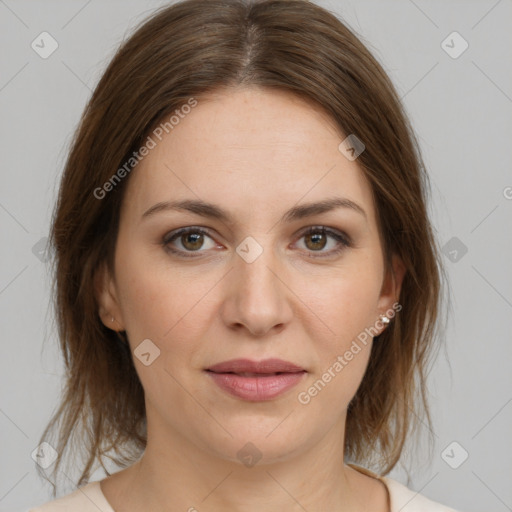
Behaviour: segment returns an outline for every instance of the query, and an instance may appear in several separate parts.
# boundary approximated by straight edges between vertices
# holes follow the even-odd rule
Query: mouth
[[[232,374],[244,377],[260,377],[271,376],[280,375],[288,373],[293,373],[291,372],[282,372],[268,373],[246,372],[217,372],[210,370],[205,370],[208,371],[212,371],[212,373]],[[292,372],[295,373],[299,373],[297,372]]]
[[[265,401],[273,399],[283,394],[299,383],[307,373],[305,369],[290,362],[277,359],[267,359],[259,362],[246,359],[237,359],[220,363],[210,367],[205,370],[219,388],[230,395],[248,401]]]
[[[264,375],[303,372],[307,370],[293,363],[279,359],[274,358],[260,361],[255,361],[248,359],[235,359],[219,363],[207,368],[207,370],[216,373],[252,374],[251,376],[255,376]]]

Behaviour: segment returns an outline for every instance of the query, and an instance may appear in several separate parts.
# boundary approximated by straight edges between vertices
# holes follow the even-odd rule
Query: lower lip
[[[242,376],[231,373],[217,373],[208,371],[208,373],[216,384],[223,390],[236,397],[249,401],[261,401],[270,400],[281,395],[296,385],[303,379],[306,372],[284,373],[277,375],[264,375],[257,377]]]

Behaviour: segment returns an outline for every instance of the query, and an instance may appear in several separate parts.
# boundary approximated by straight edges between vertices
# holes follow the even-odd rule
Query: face
[[[247,87],[198,99],[198,103],[151,151],[130,174],[122,208],[115,258],[115,275],[103,274],[99,303],[105,324],[126,331],[140,379],[145,391],[149,438],[176,439],[223,459],[237,461],[250,441],[265,461],[285,460],[319,443],[330,432],[343,437],[346,410],[363,377],[371,350],[371,336],[363,343],[365,329],[383,329],[378,320],[397,300],[404,270],[395,259],[395,277],[385,273],[382,248],[371,190],[355,160],[350,162],[337,148],[344,138],[327,116],[310,104],[284,93]],[[232,367],[209,372],[212,366],[235,359],[253,360],[281,359],[304,370],[293,373],[281,366],[260,368]],[[336,207],[302,209],[307,205],[338,199]],[[172,208],[170,202],[197,201],[195,207]],[[208,203],[216,208],[200,207],[199,203]]]

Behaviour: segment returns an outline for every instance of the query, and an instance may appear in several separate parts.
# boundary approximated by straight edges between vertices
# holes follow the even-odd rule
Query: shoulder
[[[378,479],[384,483],[388,491],[390,502],[390,512],[459,512],[459,511],[429,499],[417,492],[410,489],[392,478],[381,476],[366,468],[349,462],[348,466],[357,471],[368,476]]]
[[[412,490],[395,480],[387,477],[380,477],[387,487],[389,492],[391,504],[391,512],[459,512],[454,509],[433,501],[418,493]]]
[[[110,505],[107,501],[101,490],[100,481],[95,481],[87,484],[77,489],[73,492],[52,501],[46,503],[35,508],[30,509],[28,512],[62,512],[72,510],[75,512],[98,512],[99,509],[103,512],[114,512]]]

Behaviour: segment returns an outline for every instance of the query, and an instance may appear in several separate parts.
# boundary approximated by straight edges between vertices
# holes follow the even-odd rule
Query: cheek
[[[126,330],[133,348],[144,339],[149,338],[162,348],[171,341],[179,356],[181,344],[190,350],[194,349],[192,340],[197,339],[196,333],[202,324],[207,321],[205,306],[208,302],[208,294],[213,284],[199,272],[184,273],[170,266],[162,267],[154,264],[154,259],[132,252],[131,257],[119,258],[117,267],[119,298]]]
[[[310,286],[309,291],[305,289],[302,295],[307,297],[305,303],[316,315],[314,323],[316,328],[310,332],[312,339],[318,339],[318,332],[325,333],[321,337],[325,340],[324,344],[327,352],[331,355],[344,351],[357,336],[377,320],[376,310],[380,293],[381,279],[379,262],[370,258],[359,258],[359,262],[352,264],[347,264],[321,279],[315,281],[315,287]]]
[[[208,300],[204,300],[212,284],[199,277],[194,279],[169,269],[162,270],[134,255],[130,258],[120,259],[118,268],[120,299],[122,312],[137,372],[150,402],[158,404],[165,410],[170,402],[177,405],[179,410],[185,411],[191,405],[178,382],[186,383],[186,388],[192,392],[196,383],[188,380],[183,370],[190,367],[194,354],[200,347],[200,340],[204,338],[200,333],[201,326],[207,325],[205,305]],[[136,355],[149,350],[151,362],[146,366]],[[151,340],[157,348],[150,344],[142,345],[143,340]],[[143,352],[142,347],[148,347]]]
[[[307,306],[316,314],[310,317],[311,322],[303,322],[304,328],[309,329],[308,336],[313,342],[311,346],[316,354],[316,362],[313,375],[299,391],[297,398],[302,405],[307,405],[310,413],[326,414],[326,408],[332,407],[331,413],[335,416],[345,409],[357,391],[366,370],[371,351],[372,337],[364,330],[374,325],[377,319],[375,313],[380,292],[381,278],[379,261],[359,254],[357,260],[352,260],[332,274],[329,278],[321,279],[308,297]]]
[[[375,307],[379,290],[373,279],[367,274],[366,279],[355,275],[350,278],[333,280],[324,294],[317,293],[311,299],[310,308],[319,314],[315,323],[316,330],[310,326],[309,336],[312,341],[311,347],[316,352],[316,362],[313,373],[304,385],[298,390],[297,399],[311,417],[323,417],[329,423],[339,417],[346,409],[361,383],[369,360],[373,339],[365,332],[366,328],[373,324]]]

